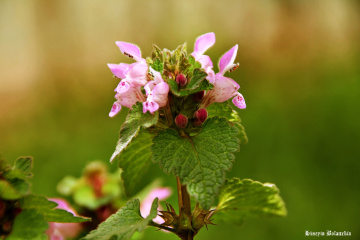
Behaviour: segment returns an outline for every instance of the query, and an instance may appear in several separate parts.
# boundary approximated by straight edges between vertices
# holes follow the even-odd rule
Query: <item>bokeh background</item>
[[[55,186],[65,175],[79,176],[82,169],[87,162],[98,159],[108,162],[118,138],[118,132],[127,111],[112,119],[107,116],[113,102],[113,90],[118,82],[107,68],[106,63],[130,62],[117,48],[115,40],[137,43],[145,56],[150,54],[152,42],[163,48],[173,49],[187,40],[190,52],[197,36],[212,31],[216,33],[216,45],[207,52],[215,63],[220,56],[234,45],[240,44],[237,59],[241,67],[229,75],[241,85],[240,91],[247,101],[247,109],[239,111],[250,141],[247,145],[242,146],[229,177],[251,178],[259,181],[276,183],[287,205],[288,217],[281,219],[250,219],[240,228],[233,226],[211,226],[198,234],[197,239],[305,239],[305,231],[351,231],[353,239],[360,239],[360,187],[360,126],[360,10],[359,1],[333,0],[205,1],[184,0],[180,1],[146,1],[134,0],[120,1],[66,0],[60,1],[0,0],[0,152],[3,158],[11,162],[19,156],[30,155],[35,158],[33,185],[33,192],[49,196],[58,196]],[[144,239],[178,239],[175,237],[149,228]],[[159,170],[154,173],[175,189],[175,179]],[[115,171],[117,165],[108,165]]]

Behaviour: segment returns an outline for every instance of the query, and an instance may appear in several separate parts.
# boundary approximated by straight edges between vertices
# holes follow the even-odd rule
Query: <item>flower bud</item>
[[[185,116],[181,114],[179,114],[175,119],[175,121],[176,125],[180,128],[184,128],[186,127],[188,122],[188,118]]]
[[[201,109],[200,109],[194,113],[194,117],[196,118],[195,125],[199,125],[201,124],[207,119],[208,115],[207,110],[203,108]]]
[[[193,96],[193,100],[196,102],[201,102],[204,96],[205,92],[206,91],[202,91],[195,93]]]
[[[178,76],[177,74],[176,81],[178,84],[179,85],[182,87],[186,85],[187,83],[187,78],[184,76],[186,75],[180,74]]]

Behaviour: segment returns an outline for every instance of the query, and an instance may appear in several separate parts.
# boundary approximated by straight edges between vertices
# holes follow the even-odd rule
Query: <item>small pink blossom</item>
[[[143,111],[144,113],[148,111],[150,111],[150,113],[153,113],[159,109],[159,107],[163,107],[166,106],[168,99],[169,87],[167,83],[162,79],[160,72],[158,72],[150,68],[150,72],[154,75],[154,80],[147,83],[144,88],[145,88],[147,99],[143,104]]]
[[[166,199],[170,196],[172,192],[170,188],[166,187],[159,187],[152,190],[151,191],[142,202],[140,208],[140,210],[141,214],[144,218],[148,216],[150,212],[153,200],[156,198],[158,198],[160,202],[161,201]],[[161,217],[157,216],[153,221],[159,224],[162,224],[164,221]],[[160,206],[158,210],[161,210]]]
[[[107,64],[113,74],[117,77],[122,79],[118,85],[115,90],[116,94],[115,97],[117,100],[113,105],[109,115],[111,117],[115,116],[121,109],[121,105],[130,108],[138,101],[142,102],[145,101],[145,98],[141,92],[141,87],[145,86],[148,81],[147,79],[148,67],[146,63],[146,60],[141,57],[141,51],[136,45],[129,43],[117,41],[116,44],[124,55],[135,60],[137,62],[130,64],[121,63],[119,64]]]
[[[77,236],[80,232],[82,229],[82,227],[80,223],[62,223],[50,222],[49,224],[49,228],[46,232],[46,233],[49,237],[50,240],[64,240],[68,238],[73,238]],[[65,200],[57,198],[51,198],[53,199],[48,199],[58,204],[59,205],[55,208],[63,209],[75,215],[76,215],[76,213]]]
[[[116,93],[115,97],[117,100],[113,105],[109,115],[111,117],[115,116],[121,109],[121,106],[124,106],[130,108],[137,102],[139,101],[142,102],[145,100],[143,95],[139,87],[132,87],[134,88],[129,88],[126,92],[120,93]]]
[[[212,70],[213,66],[213,64],[210,57],[204,54],[207,50],[215,44],[215,34],[212,32],[204,34],[198,37],[195,42],[194,51],[194,52],[190,54],[195,58],[196,61],[200,62],[200,63],[202,67],[208,75],[206,78],[210,83],[212,83],[214,79],[214,71]]]
[[[233,69],[239,65],[234,63],[237,53],[238,45],[236,45],[233,47],[222,56],[219,62],[219,71],[212,80],[212,84],[214,85],[214,89],[209,91],[205,96],[201,106],[205,108],[214,102],[222,102],[226,101],[234,96],[233,102],[236,106],[242,109],[246,107],[245,101],[242,95],[237,91],[240,87],[238,83],[236,83],[233,79],[223,76],[226,72]]]

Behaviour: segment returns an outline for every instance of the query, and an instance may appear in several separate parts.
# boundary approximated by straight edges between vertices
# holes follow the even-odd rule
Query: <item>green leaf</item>
[[[146,112],[145,115],[142,111],[142,107],[143,109],[142,103],[138,102],[137,104],[133,105],[127,116],[126,120],[122,126],[120,132],[120,138],[118,141],[115,151],[111,157],[110,162],[112,162],[129,144],[136,135],[140,131],[141,127],[148,128],[157,123],[159,116],[157,111],[153,114]]]
[[[13,167],[12,168],[7,170],[4,174],[4,177],[7,179],[19,179],[28,180],[32,175],[31,171],[32,169],[32,163],[33,161],[31,157],[21,157],[16,160]]]
[[[157,198],[153,201],[149,216],[145,218],[142,217],[140,213],[140,202],[138,199],[134,199],[126,203],[127,204],[117,212],[109,217],[106,221],[100,224],[97,229],[90,232],[83,240],[107,240],[111,239],[126,240],[130,239],[135,232],[135,231],[142,232],[146,227],[151,220],[157,216],[158,199]]]
[[[13,225],[11,234],[5,240],[26,240],[30,239],[35,240],[45,240],[48,238],[45,232],[48,228],[48,224],[44,218],[43,215],[32,209],[23,209],[21,213],[16,217]]]
[[[28,194],[29,192],[30,194],[30,183],[22,179],[16,178],[8,180],[8,181],[17,192],[23,196]]]
[[[186,136],[180,136],[178,132],[173,129],[167,129],[161,132],[153,139],[153,143],[151,150],[153,153],[153,160],[161,166],[166,173],[172,172],[177,176],[179,176],[183,184],[187,184],[189,193],[200,203],[203,209],[209,209],[217,193],[219,188],[223,183],[225,179],[225,171],[231,168],[235,156],[231,153],[239,150],[239,141],[236,137],[238,130],[223,118],[215,117],[207,120],[203,125],[201,132],[197,135],[192,137]]]
[[[14,200],[18,199],[22,197],[22,194],[15,189],[8,181],[0,179],[0,198],[6,200]]]
[[[230,180],[227,179],[222,187],[220,188],[219,201],[214,219],[237,224],[241,224],[247,217],[263,217],[286,216],[287,212],[283,201],[279,194],[279,190],[274,184],[266,183],[262,183],[248,179],[241,180],[237,178],[234,178]]]
[[[131,144],[122,153],[119,158],[119,167],[123,169],[121,176],[122,177],[126,195],[130,197],[135,195],[137,193],[144,187],[147,185],[149,180],[145,178],[148,171],[152,163],[151,158],[150,145],[151,147],[152,141],[153,135],[152,135],[146,131],[141,131],[133,140]]]
[[[28,178],[29,177],[33,174],[31,174],[32,166],[33,162],[32,157],[21,157],[17,159],[14,164],[14,169],[17,169],[23,172],[28,174]]]
[[[71,223],[69,222],[75,223],[88,221],[90,220],[89,218],[75,217],[73,214],[62,209],[55,209],[55,208],[58,204],[54,202],[50,201],[44,197],[36,195],[28,195],[21,199],[20,202],[21,207],[24,211],[24,209],[34,210],[38,213],[42,215],[47,222],[62,222]]]
[[[241,120],[238,114],[231,106],[228,101],[224,101],[226,102],[218,103],[213,103],[207,108],[208,116],[209,118],[217,116],[226,118],[227,120],[232,122],[239,131],[239,136],[240,142],[241,144],[245,144],[249,141],[248,140],[246,133],[243,126],[240,124]]]

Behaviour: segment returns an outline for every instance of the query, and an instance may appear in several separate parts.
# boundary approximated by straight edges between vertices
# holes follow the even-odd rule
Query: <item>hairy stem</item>
[[[177,186],[178,196],[179,208],[179,212],[180,214],[183,210],[187,216],[191,219],[191,207],[190,196],[187,190],[187,189],[186,185],[182,185],[178,176],[177,179]],[[194,233],[190,229],[180,235],[177,235],[183,240],[193,240],[193,237]]]

